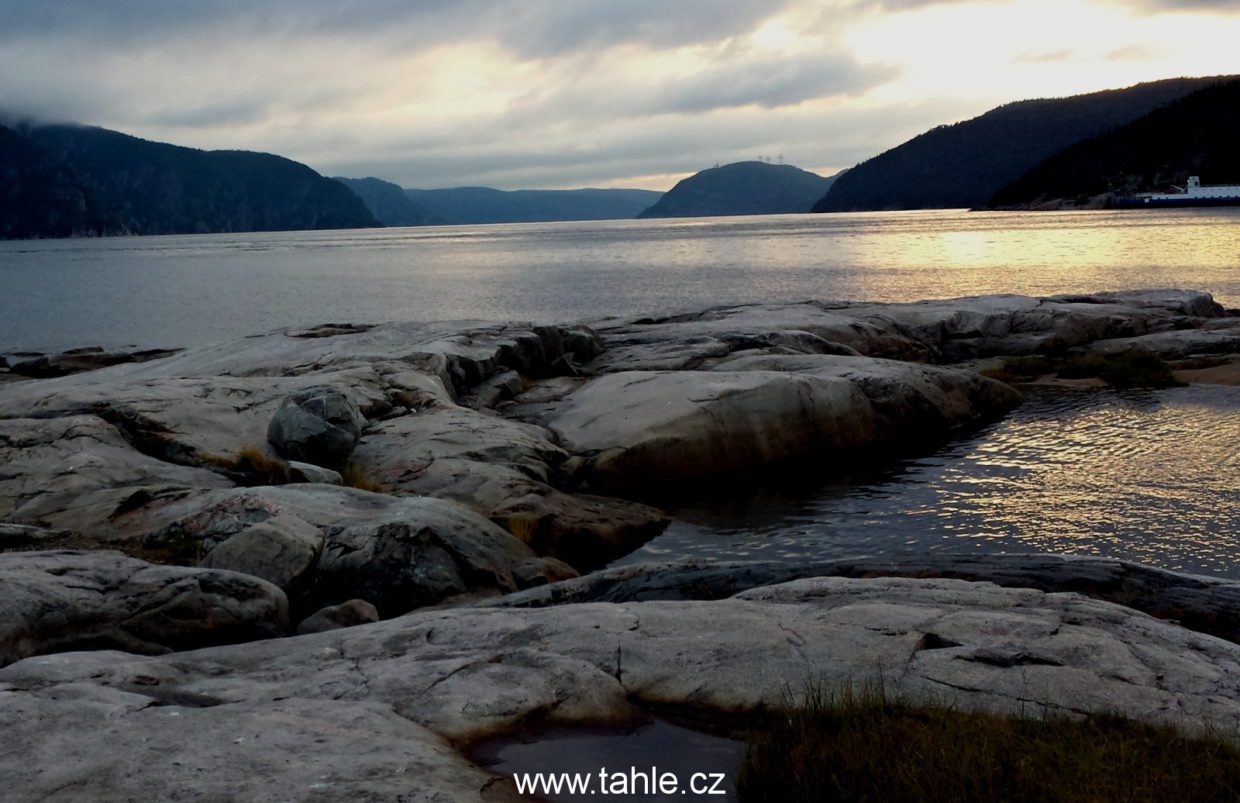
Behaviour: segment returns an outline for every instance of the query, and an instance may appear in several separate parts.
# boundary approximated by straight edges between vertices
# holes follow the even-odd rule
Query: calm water
[[[1207,290],[1229,306],[1240,306],[1240,209],[1121,212],[1017,213],[922,212],[480,226],[0,243],[0,350],[48,349],[88,345],[184,346],[220,340],[285,326],[338,321],[517,319],[556,321],[739,301],[816,298],[898,301],[999,292],[1041,294],[1106,289],[1177,286]]]
[[[715,483],[683,488],[668,498],[675,521],[664,534],[618,564],[687,556],[728,560],[758,559],[794,562],[871,554],[984,551],[1080,553],[1122,558],[1184,571],[1240,578],[1240,387],[1200,385],[1162,391],[1039,391],[1006,419],[924,456],[881,463],[861,472],[823,465],[774,474],[742,493]]]

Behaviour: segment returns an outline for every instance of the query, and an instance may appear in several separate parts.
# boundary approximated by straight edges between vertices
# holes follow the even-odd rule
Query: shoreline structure
[[[852,451],[932,441],[1003,415],[1021,401],[1019,389],[989,376],[1009,358],[1153,353],[1187,380],[1235,382],[1240,374],[1240,317],[1198,291],[1153,290],[1034,298],[1008,295],[900,304],[821,302],[735,305],[671,315],[555,326],[477,323],[337,324],[276,332],[177,353],[110,354],[97,350],[5,357],[0,384],[0,673],[0,769],[15,800],[65,792],[102,799],[183,794],[292,798],[512,799],[515,790],[468,759],[469,744],[534,722],[630,722],[639,706],[669,704],[725,714],[786,705],[808,683],[890,682],[908,695],[941,695],[966,707],[1004,711],[1109,711],[1186,727],[1240,728],[1240,584],[1095,558],[1052,556],[863,557],[789,568],[760,564],[659,564],[595,571],[661,531],[666,514],[636,500],[644,487],[805,457],[844,461]]]

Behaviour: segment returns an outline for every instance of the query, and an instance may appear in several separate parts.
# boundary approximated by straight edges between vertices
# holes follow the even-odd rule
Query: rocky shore
[[[1020,390],[983,374],[1009,357],[1154,352],[1191,381],[1234,381],[1240,361],[1240,318],[1200,292],[1166,290],[1039,298],[996,296],[905,304],[821,302],[740,305],[679,314],[568,325],[461,323],[330,324],[185,351],[6,356],[0,384],[0,660],[0,771],[13,798],[509,799],[514,790],[467,760],[470,742],[536,720],[626,722],[642,704],[673,704],[730,713],[783,704],[808,682],[851,683],[882,677],[909,694],[932,694],[1002,710],[1109,710],[1186,726],[1240,726],[1240,585],[1111,561],[1044,556],[861,558],[803,566],[674,564],[596,571],[660,532],[668,517],[642,501],[648,488],[805,457],[842,462],[861,450],[904,449],[998,418],[1021,402]]]

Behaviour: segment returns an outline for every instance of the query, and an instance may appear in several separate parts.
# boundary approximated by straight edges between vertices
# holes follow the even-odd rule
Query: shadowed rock
[[[288,607],[283,591],[262,580],[233,572],[154,565],[110,551],[53,551],[0,554],[0,666],[33,655],[77,649],[118,648],[133,652],[156,654],[205,646],[281,636],[288,630]]]
[[[290,459],[327,467],[342,466],[357,445],[365,420],[357,406],[347,395],[338,389],[327,386],[314,386],[294,393],[287,398],[273,417],[267,431],[267,438],[281,454]]]

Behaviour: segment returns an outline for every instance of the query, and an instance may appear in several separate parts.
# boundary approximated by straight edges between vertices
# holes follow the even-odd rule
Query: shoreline
[[[64,374],[0,383],[0,585],[9,624],[0,634],[0,707],[22,733],[0,764],[18,795],[37,796],[67,782],[102,797],[185,787],[212,794],[211,773],[246,765],[252,795],[307,788],[328,767],[333,795],[397,794],[412,770],[428,791],[477,800],[497,782],[457,748],[540,721],[607,724],[632,719],[635,705],[673,705],[726,714],[782,705],[798,683],[896,677],[908,693],[944,692],[961,705],[991,710],[1112,711],[1181,724],[1240,723],[1240,584],[1103,559],[1040,555],[876,557],[779,566],[767,563],[651,564],[596,570],[662,531],[668,515],[640,501],[642,488],[809,457],[820,460],[939,438],[1002,417],[1022,401],[1018,389],[978,372],[1010,358],[1147,353],[1197,375],[1231,380],[1240,362],[1240,319],[1200,292],[1164,290],[1032,298],[1006,295],[903,304],[823,302],[736,305],[584,325],[328,324],[145,357],[94,351],[48,357],[38,370]],[[196,773],[153,759],[134,734],[147,734]],[[71,755],[51,774],[30,769],[32,750]],[[79,725],[102,712],[104,729]]]

